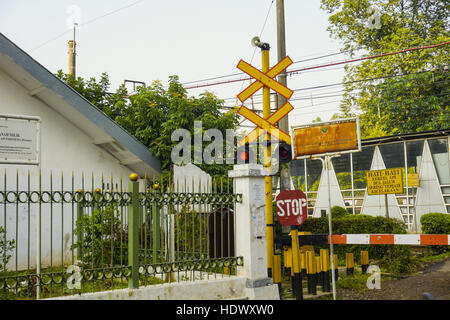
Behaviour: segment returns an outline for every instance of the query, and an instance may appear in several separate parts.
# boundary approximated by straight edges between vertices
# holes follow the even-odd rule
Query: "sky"
[[[108,73],[111,83],[110,91],[115,91],[126,79],[140,81],[149,84],[158,79],[166,86],[170,75],[178,75],[181,83],[188,87],[237,79],[248,78],[236,66],[241,59],[261,70],[261,50],[250,45],[253,36],[260,36],[262,41],[270,44],[270,66],[277,64],[276,0],[190,0],[167,0],[163,1],[147,0],[41,0],[37,1],[21,0],[0,0],[0,31],[17,45],[54,74],[59,68],[68,73],[68,42],[73,36],[73,20],[79,23],[76,31],[77,55],[76,75],[85,78],[98,77],[104,72]],[[288,70],[339,61],[349,57],[342,54],[302,62],[300,61],[340,52],[341,42],[330,38],[327,13],[320,9],[320,0],[285,0],[286,53],[294,62]],[[310,87],[342,82],[344,74],[343,65],[288,75],[287,86],[296,92],[290,99],[294,109],[289,114],[289,126],[307,124],[319,116],[324,121],[329,120],[334,112],[338,112],[342,91],[341,86],[311,90],[303,90]],[[229,107],[237,105],[236,96],[251,83],[247,80],[227,84],[188,89],[188,96],[197,96],[206,91],[214,92]],[[252,106],[251,99],[246,100],[245,106],[262,110],[260,91],[255,93]],[[192,81],[221,77],[201,82]],[[246,127],[250,122],[242,122]]]

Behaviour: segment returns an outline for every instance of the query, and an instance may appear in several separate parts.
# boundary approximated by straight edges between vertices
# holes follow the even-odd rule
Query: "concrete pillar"
[[[235,222],[236,228],[235,232],[236,250],[236,256],[243,256],[244,266],[238,269],[238,276],[243,276],[247,278],[246,288],[248,299],[274,299],[279,300],[279,296],[278,287],[267,274],[267,254],[265,209],[265,183],[264,178],[268,173],[262,165],[254,164],[243,164],[234,166],[232,171],[229,171],[229,176],[234,178],[235,192],[242,195],[242,202],[236,204]]]

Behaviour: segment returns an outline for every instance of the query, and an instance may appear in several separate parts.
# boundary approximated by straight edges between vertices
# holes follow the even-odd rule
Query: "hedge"
[[[422,227],[422,233],[427,234],[450,234],[450,214],[438,213],[428,213],[423,215],[422,215],[420,220]]]
[[[423,215],[422,215],[420,220],[422,227],[422,234],[450,234],[450,214],[440,213],[428,213]],[[429,249],[436,253],[441,253],[446,252],[450,250],[448,246],[433,246]]]

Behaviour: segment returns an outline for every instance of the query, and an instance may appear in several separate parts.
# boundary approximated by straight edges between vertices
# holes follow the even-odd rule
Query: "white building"
[[[133,172],[138,173],[141,178],[160,175],[160,161],[154,157],[150,150],[65,83],[58,78],[0,33],[0,138],[5,138],[0,140],[0,193],[0,225],[7,229],[7,238],[16,240],[16,249],[9,264],[16,265],[20,269],[35,264],[36,248],[36,204],[23,203],[14,206],[6,202],[14,201],[14,194],[7,195],[6,191],[49,190],[91,190],[95,188],[120,189],[120,180],[122,176],[123,188],[127,187],[129,174]],[[42,264],[61,262],[62,257],[69,259],[72,238],[73,210],[70,205],[54,205],[47,204],[42,206]],[[22,193],[21,200],[26,199],[26,195]],[[39,186],[39,174],[41,170],[41,182]],[[5,139],[9,136],[19,139]],[[81,180],[84,173],[84,186]],[[26,160],[33,157],[35,161]]]

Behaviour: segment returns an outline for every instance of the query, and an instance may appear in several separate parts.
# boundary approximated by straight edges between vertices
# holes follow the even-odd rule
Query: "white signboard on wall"
[[[0,163],[15,164],[25,164],[38,165],[40,158],[39,138],[40,136],[40,118],[38,117],[17,115],[10,115],[0,114]]]

